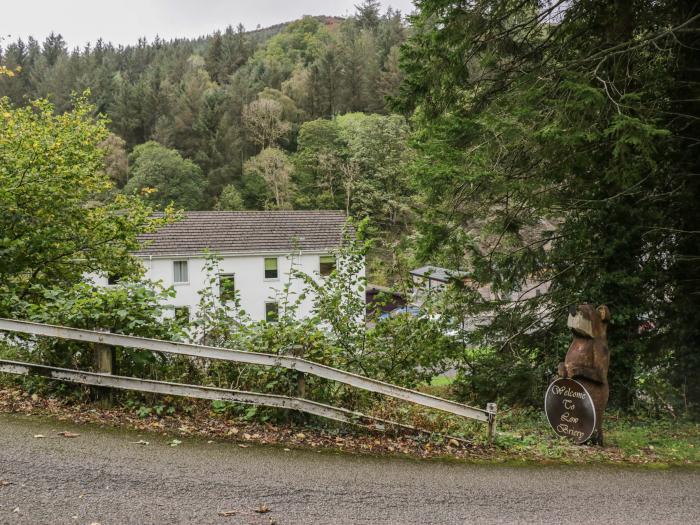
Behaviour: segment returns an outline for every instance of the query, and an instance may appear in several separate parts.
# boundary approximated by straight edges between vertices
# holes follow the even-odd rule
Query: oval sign
[[[568,438],[581,445],[590,438],[596,427],[596,417],[594,405],[591,396],[582,384],[572,379],[559,378],[550,384],[545,395],[545,411],[548,421],[555,432],[560,436]]]

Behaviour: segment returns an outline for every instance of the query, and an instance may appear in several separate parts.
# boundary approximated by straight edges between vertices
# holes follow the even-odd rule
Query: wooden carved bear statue
[[[557,373],[560,377],[573,379],[582,384],[591,395],[595,409],[596,419],[596,427],[591,439],[594,444],[603,445],[602,419],[608,401],[609,389],[607,377],[610,359],[607,338],[607,328],[610,317],[610,312],[607,306],[602,305],[596,308],[588,303],[576,306],[572,305],[569,309],[567,325],[573,332],[573,340],[566,355],[564,362],[559,364]]]

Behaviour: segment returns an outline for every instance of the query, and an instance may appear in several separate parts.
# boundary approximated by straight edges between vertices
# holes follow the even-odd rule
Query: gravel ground
[[[287,451],[273,446],[243,447],[235,444],[183,439],[177,446],[169,446],[170,437],[83,426],[29,416],[0,414],[0,523],[5,524],[206,524],[309,524],[380,523],[384,524],[481,523],[684,523],[700,523],[700,469],[645,470],[638,468],[586,467],[513,467],[472,465],[463,463],[380,458],[298,450]],[[61,430],[77,433],[77,437],[60,437]],[[148,445],[136,444],[140,440],[150,441]]]

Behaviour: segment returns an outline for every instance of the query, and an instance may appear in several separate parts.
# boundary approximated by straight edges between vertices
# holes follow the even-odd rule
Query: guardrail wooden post
[[[488,429],[488,442],[491,443],[495,437],[496,433],[496,425],[497,403],[488,403],[486,407],[487,412],[489,412]]]
[[[94,363],[95,371],[101,374],[112,375],[115,371],[115,366],[114,351],[111,346],[103,343],[94,343]],[[110,388],[104,387],[97,387],[97,398],[101,405],[106,408],[113,404],[113,392]]]

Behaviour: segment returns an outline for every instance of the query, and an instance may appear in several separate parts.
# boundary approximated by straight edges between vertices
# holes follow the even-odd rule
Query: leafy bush
[[[489,348],[475,348],[465,351],[464,358],[460,363],[457,377],[452,387],[458,398],[480,406],[495,401],[512,406],[541,406],[544,391],[542,386],[547,384],[550,367],[544,366],[541,360],[537,360],[537,351],[522,352],[515,355]]]
[[[14,317],[44,323],[163,339],[181,339],[185,333],[175,320],[166,317],[163,302],[173,295],[172,289],[164,289],[155,283],[122,282],[114,286],[105,287],[82,283],[67,288],[47,288],[35,291],[36,296],[41,297],[41,301],[15,305]],[[49,338],[38,338],[32,342],[22,345],[19,356],[29,360],[53,366],[88,369],[93,366],[93,352],[90,346],[79,342]],[[169,367],[175,370],[182,368],[182,359],[171,358],[145,350],[119,349],[116,353],[116,366],[120,374],[141,376],[160,375]]]

